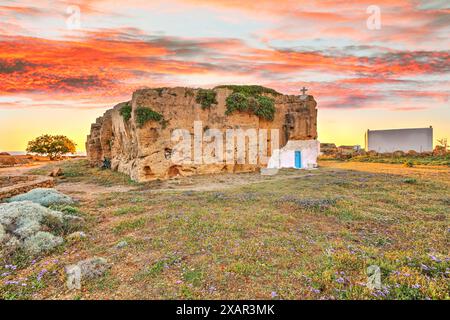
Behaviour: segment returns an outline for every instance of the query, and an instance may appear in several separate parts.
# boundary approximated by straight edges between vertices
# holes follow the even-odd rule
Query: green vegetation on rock
[[[199,89],[197,93],[196,100],[197,103],[201,104],[203,110],[204,109],[208,109],[210,108],[212,104],[217,104],[216,96],[217,94],[214,90],[208,89]]]
[[[136,112],[136,121],[138,125],[139,128],[141,128],[149,121],[157,121],[159,122],[164,120],[163,115],[155,111],[150,108],[144,107],[138,107],[135,112]]]
[[[256,115],[261,118],[263,118],[267,120],[273,121],[275,112],[276,110],[274,104],[274,100],[271,98],[264,96],[257,96],[256,99],[257,103],[257,107],[254,110],[255,115]]]
[[[227,97],[226,102],[227,108],[225,114],[229,115],[236,111],[252,113],[261,118],[266,120],[273,121],[275,113],[274,99],[261,94],[281,95],[279,93],[272,89],[259,86],[248,86],[226,85],[217,87],[215,88],[225,88],[233,90],[233,93]]]
[[[271,94],[276,96],[282,94],[271,88],[255,85],[222,85],[214,88],[214,89],[219,88],[224,88],[228,89],[233,90],[234,93],[238,92],[243,94],[247,96],[255,96],[263,94]]]
[[[125,121],[129,121],[131,117],[132,109],[131,102],[127,102],[125,106],[124,106],[120,109],[120,113]]]

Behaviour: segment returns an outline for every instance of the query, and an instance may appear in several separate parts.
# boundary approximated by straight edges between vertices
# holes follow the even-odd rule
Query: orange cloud
[[[403,51],[392,51],[374,56],[355,56],[345,52],[331,53],[316,51],[283,50],[274,48],[254,48],[237,39],[208,38],[198,39],[167,37],[150,37],[135,29],[103,30],[97,32],[86,32],[84,36],[70,40],[52,40],[36,38],[4,36],[0,38],[2,49],[0,53],[0,93],[37,92],[69,92],[116,96],[128,94],[137,87],[164,83],[169,85],[175,83],[178,76],[186,75],[222,73],[232,75],[251,75],[265,82],[284,76],[305,72],[334,74],[350,78],[340,83],[348,85],[380,83],[382,78],[387,83],[401,77],[425,74],[437,74],[448,72],[450,67],[450,56],[449,52]]]

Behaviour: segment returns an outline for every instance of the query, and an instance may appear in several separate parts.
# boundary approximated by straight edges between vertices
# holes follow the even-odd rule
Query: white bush
[[[57,191],[57,190],[50,188],[36,188],[24,194],[18,195],[11,198],[6,201],[10,202],[25,201],[30,201],[47,207],[51,205],[69,205],[74,203],[74,200],[70,197]]]
[[[1,245],[6,237],[6,233],[2,225],[0,225],[0,243]]]
[[[49,209],[39,204],[28,201],[23,201],[19,202],[15,202],[0,204],[0,243],[5,242],[3,249],[9,253],[21,248],[33,255],[50,250],[63,243],[63,239],[60,235],[69,231],[79,228],[84,221],[82,218]]]
[[[64,240],[60,237],[52,235],[51,233],[39,231],[35,234],[27,238],[23,243],[23,247],[28,253],[33,254],[38,254],[42,252],[49,251],[54,248],[62,244]]]

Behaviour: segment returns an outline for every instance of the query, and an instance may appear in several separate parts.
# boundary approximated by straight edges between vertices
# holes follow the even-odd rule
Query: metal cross
[[[306,91],[308,91],[308,89],[306,89],[304,86],[301,90],[304,96],[306,93]]]

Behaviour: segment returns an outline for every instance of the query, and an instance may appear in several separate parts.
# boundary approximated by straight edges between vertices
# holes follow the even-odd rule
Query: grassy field
[[[450,299],[449,223],[450,213],[450,167],[419,167],[407,168],[400,165],[325,161],[318,170],[308,171],[287,170],[274,177],[263,177],[256,173],[250,174],[208,176],[209,180],[224,181],[224,188],[208,191],[195,189],[205,178],[184,178],[173,181],[169,189],[157,183],[137,184],[120,174],[88,168],[85,161],[73,161],[62,164],[66,177],[59,186],[80,183],[80,190],[71,194],[80,200],[76,208],[88,221],[85,231],[89,237],[80,241],[68,243],[51,255],[18,265],[17,269],[0,267],[0,298],[7,299],[292,299]],[[81,291],[68,291],[65,287],[64,266],[92,256],[105,257],[114,265],[104,277],[84,283]],[[367,288],[367,268],[372,265],[380,266],[382,287],[374,290]],[[83,187],[85,183],[95,184],[107,191],[95,194]],[[107,190],[118,185],[133,189],[122,192]],[[231,178],[249,182],[228,187]],[[116,244],[124,241],[129,244],[119,249]],[[47,172],[49,168],[41,168],[41,173]]]
[[[378,163],[399,164],[406,164],[411,166],[416,165],[445,166],[450,166],[450,152],[446,155],[425,155],[421,155],[419,154],[415,156],[407,155],[399,156],[378,154],[380,155],[361,155],[355,156],[348,160],[343,160],[341,161],[362,162]],[[332,159],[334,161],[338,159]],[[326,158],[322,160],[327,160]]]

